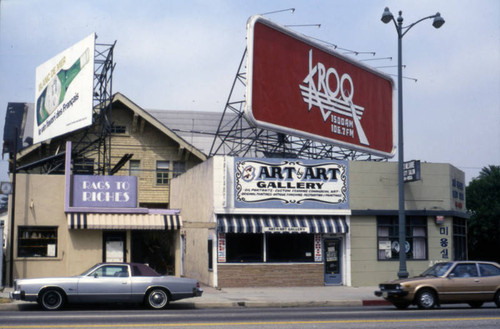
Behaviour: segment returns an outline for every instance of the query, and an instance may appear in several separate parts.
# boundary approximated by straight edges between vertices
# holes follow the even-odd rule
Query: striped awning
[[[69,229],[97,229],[120,230],[174,230],[182,227],[182,220],[180,215],[176,214],[172,215],[162,214],[135,214],[83,213],[67,213],[67,221]]]
[[[348,226],[344,216],[329,216],[313,215],[309,216],[299,215],[232,215],[218,215],[217,219],[218,225],[218,231],[222,233],[348,233]]]

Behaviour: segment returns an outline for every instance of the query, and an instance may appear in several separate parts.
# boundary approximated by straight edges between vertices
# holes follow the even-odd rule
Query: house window
[[[377,218],[377,240],[378,260],[398,260],[399,258],[400,247],[399,242],[399,220],[397,216],[385,216]],[[427,222],[426,217],[414,217],[408,216],[406,219],[406,242],[404,248],[408,260],[427,260]]]
[[[169,161],[157,161],[156,166],[156,183],[159,185],[167,185],[169,182],[169,168],[170,164]]]
[[[140,160],[130,160],[129,163],[129,176],[134,176],[139,177],[140,175]]]
[[[185,162],[175,161],[173,163],[173,178],[174,178],[180,175],[185,172]]]
[[[78,158],[80,159],[75,159],[73,166],[73,173],[78,175],[93,175],[94,173],[94,159],[86,158]]]
[[[126,126],[122,125],[113,125],[110,129],[111,133],[114,134],[125,134],[126,132]]]
[[[454,260],[467,260],[467,238],[466,231],[467,233],[466,224],[466,219],[453,218],[453,254]]]
[[[27,226],[18,226],[18,248],[17,257],[57,257],[57,227]]]

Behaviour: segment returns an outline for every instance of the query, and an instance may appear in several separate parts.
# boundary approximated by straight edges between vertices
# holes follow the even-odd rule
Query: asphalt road
[[[423,311],[413,308],[403,311],[399,311],[390,306],[368,307],[272,308],[191,309],[172,308],[164,311],[153,311],[131,306],[102,307],[76,306],[57,312],[44,312],[35,304],[25,306],[19,311],[0,311],[0,328],[10,329],[31,328],[145,328],[250,328],[292,328],[361,328],[365,329],[376,328],[451,328],[456,329],[489,328],[500,328],[500,310],[491,303],[479,309],[473,309],[465,305],[444,307],[428,311]]]

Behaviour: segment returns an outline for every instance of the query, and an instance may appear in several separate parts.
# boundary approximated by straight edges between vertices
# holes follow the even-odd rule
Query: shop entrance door
[[[342,284],[341,257],[341,238],[327,238],[323,240],[324,254],[324,280],[326,285],[338,285]]]
[[[126,232],[103,232],[103,262],[125,262],[126,256]]]

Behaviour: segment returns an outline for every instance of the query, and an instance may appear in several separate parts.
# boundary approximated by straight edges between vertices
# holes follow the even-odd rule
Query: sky
[[[231,0],[153,0],[143,1],[121,0],[0,0],[0,136],[2,136],[8,102],[35,102],[35,68],[94,32],[98,35],[97,43],[110,44],[116,41],[114,53],[113,93],[120,92],[144,109],[208,111],[223,111],[246,44],[246,22],[250,16],[261,14],[281,25],[290,25],[296,32],[360,53],[348,55],[393,76],[396,83],[397,66],[397,34],[394,24],[383,24],[380,19],[385,7],[389,8],[396,18],[401,9],[405,26],[439,12],[446,22],[440,29],[433,29],[431,20],[425,20],[414,26],[403,38],[404,159],[438,163],[449,163],[465,172],[467,183],[476,177],[482,168],[489,165],[500,165],[500,1],[496,0],[377,0],[313,0],[307,1]],[[7,181],[7,154],[0,160],[0,180]],[[281,10],[295,8],[294,12]]]

